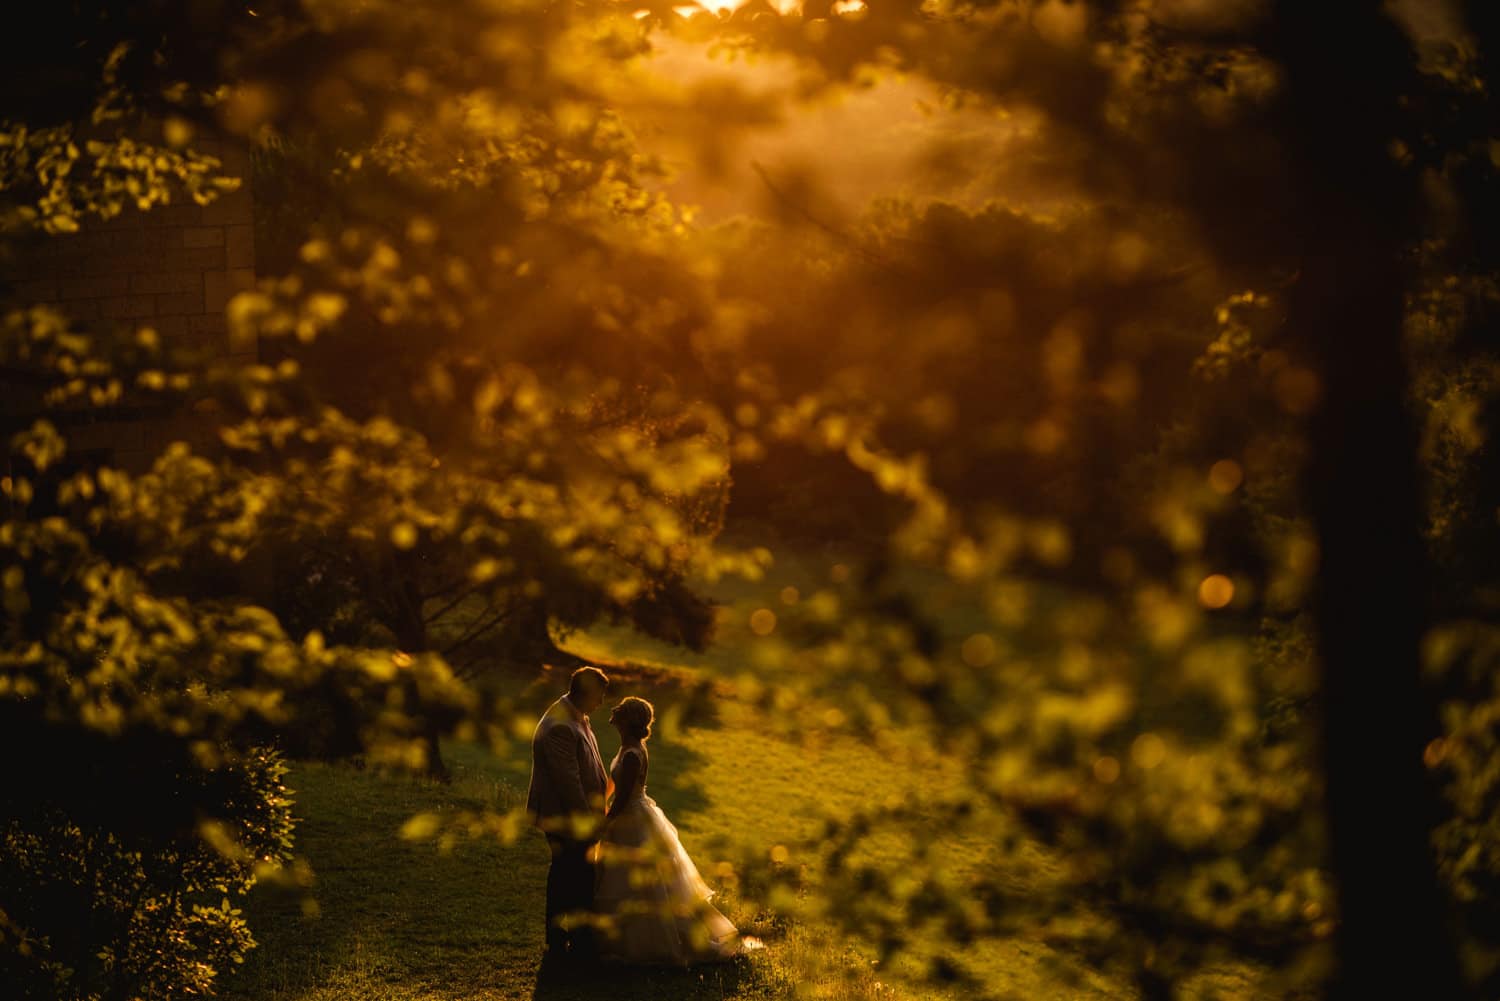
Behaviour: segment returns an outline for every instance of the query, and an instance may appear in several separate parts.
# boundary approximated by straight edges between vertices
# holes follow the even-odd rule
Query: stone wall
[[[239,191],[222,195],[208,206],[172,203],[143,213],[130,208],[115,219],[95,223],[74,234],[43,239],[35,252],[14,263],[0,279],[12,287],[21,302],[58,303],[83,326],[94,329],[151,327],[169,344],[189,345],[230,358],[253,360],[254,350],[236,352],[226,336],[225,307],[232,294],[254,286],[255,262],[249,157],[243,149],[214,140],[195,142],[195,149],[222,157],[226,172],[244,179]],[[66,428],[70,449],[77,453],[107,454],[110,463],[138,471],[170,440],[187,440],[199,447],[207,445],[194,422],[182,415],[141,415],[122,420],[80,423]],[[26,409],[24,401],[11,400],[4,410]]]

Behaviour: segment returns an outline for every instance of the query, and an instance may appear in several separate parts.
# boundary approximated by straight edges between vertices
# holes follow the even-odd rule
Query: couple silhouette
[[[651,759],[647,747],[655,712],[650,702],[633,696],[620,699],[608,716],[619,737],[619,749],[607,771],[589,718],[604,702],[611,681],[598,667],[582,666],[572,673],[567,693],[556,700],[541,717],[532,739],[532,770],[526,807],[545,836],[551,853],[546,892],[546,959],[571,965],[598,962],[679,966],[730,959],[743,948],[736,927],[710,903],[713,894],[681,843],[676,829],[645,790]]]

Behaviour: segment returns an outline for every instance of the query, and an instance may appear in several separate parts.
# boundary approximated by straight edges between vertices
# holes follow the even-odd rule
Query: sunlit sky
[[[759,165],[773,181],[794,179],[799,190],[812,193],[815,203],[805,207],[831,217],[853,212],[880,196],[938,197],[973,205],[998,197],[1017,202],[1047,201],[1051,195],[1043,178],[1028,175],[1032,162],[1006,153],[1034,137],[1036,125],[1022,117],[973,108],[946,108],[940,90],[923,80],[890,76],[866,88],[842,87],[810,102],[769,98],[793,89],[799,69],[786,57],[712,56],[700,45],[658,37],[658,51],[649,64],[662,79],[707,93],[730,87],[767,98],[759,102],[763,107],[786,109],[783,117],[774,122],[734,129],[679,117],[646,119],[640,134],[647,149],[665,159],[676,175],[668,189],[677,200],[700,206],[706,219],[768,209],[773,197],[754,165]]]
[[[774,198],[756,165],[773,181],[785,181],[810,201],[804,208],[832,222],[884,195],[945,199],[973,206],[998,198],[1016,207],[1045,211],[1070,200],[1058,176],[1048,170],[1036,120],[976,108],[948,109],[937,87],[920,79],[888,76],[870,88],[841,88],[811,103],[769,98],[792,90],[801,69],[787,57],[710,55],[705,46],[657,34],[651,67],[663,78],[684,87],[735,88],[766,97],[761,106],[788,109],[777,123],[727,130],[721,121],[645,119],[640,132],[646,148],[664,158],[676,175],[668,189],[677,201],[699,206],[706,220],[771,209]],[[1388,0],[1390,10],[1418,43],[1454,39],[1459,21],[1452,0]],[[1262,0],[1158,0],[1162,13],[1189,20],[1224,16],[1253,17]],[[704,0],[677,8],[683,16],[710,16],[703,11],[732,11],[749,0]],[[769,0],[783,14],[799,10],[802,0]],[[857,13],[864,0],[842,0],[843,13]]]

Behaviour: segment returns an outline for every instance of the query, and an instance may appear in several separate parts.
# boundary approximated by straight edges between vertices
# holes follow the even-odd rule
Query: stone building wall
[[[255,262],[249,156],[243,149],[215,140],[195,142],[195,148],[222,158],[227,173],[244,179],[239,191],[222,195],[207,206],[173,203],[143,213],[130,208],[113,220],[92,223],[78,233],[41,240],[37,251],[12,264],[0,278],[14,289],[20,302],[58,303],[82,326],[94,329],[152,327],[166,343],[188,345],[241,360],[254,360],[254,350],[236,352],[227,337],[225,306],[234,293],[254,286]],[[87,422],[87,414],[79,415],[85,421],[65,428],[71,452],[105,454],[112,464],[139,471],[171,440],[186,440],[198,447],[207,446],[197,425],[186,415],[140,415],[121,420]],[[28,408],[24,400],[10,400],[2,409],[12,412]]]

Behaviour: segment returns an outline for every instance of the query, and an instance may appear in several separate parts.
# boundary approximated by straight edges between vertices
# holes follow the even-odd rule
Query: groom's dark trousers
[[[594,842],[577,841],[548,833],[547,840],[551,855],[546,888],[546,941],[549,951],[559,952],[571,945],[573,954],[592,954],[595,940],[590,927],[584,925],[565,930],[557,923],[563,916],[591,910],[594,897],[594,866],[588,857]]]

